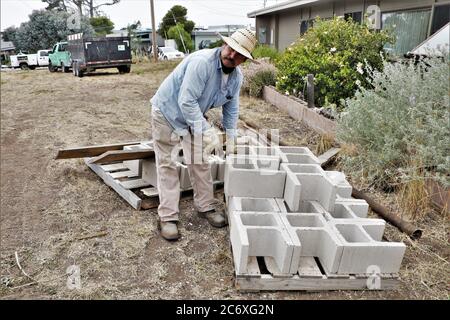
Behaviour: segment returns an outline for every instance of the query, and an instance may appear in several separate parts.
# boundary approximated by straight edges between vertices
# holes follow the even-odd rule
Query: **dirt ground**
[[[449,271],[448,218],[436,212],[431,212],[417,223],[424,231],[424,238],[414,243],[394,227],[387,225],[386,236],[389,240],[406,242],[407,250],[400,273],[401,281],[399,288],[393,291],[339,291],[315,293],[282,291],[278,292],[240,293],[234,286],[233,262],[229,245],[229,233],[227,229],[215,229],[194,214],[191,198],[180,202],[182,239],[170,244],[158,235],[156,210],[136,211],[87,167],[81,159],[53,160],[58,150],[71,147],[131,141],[148,140],[151,136],[149,100],[161,82],[175,65],[169,62],[156,65],[149,63],[133,65],[131,74],[120,75],[114,70],[95,73],[80,79],[70,74],[50,73],[45,69],[30,71],[7,71],[1,73],[1,203],[0,246],[1,252],[0,299],[449,299]],[[243,115],[280,130],[284,138],[292,142],[308,146],[314,151],[320,138],[305,126],[258,99],[242,97],[241,106]],[[81,289],[68,290],[66,269],[74,265],[80,267]],[[369,193],[394,210],[398,209],[395,196],[373,192]],[[21,266],[28,277],[19,269],[15,255],[16,251]]]

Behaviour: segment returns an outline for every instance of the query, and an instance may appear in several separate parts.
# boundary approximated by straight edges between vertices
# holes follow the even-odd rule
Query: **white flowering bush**
[[[382,58],[379,53],[383,51],[383,46],[393,40],[385,31],[373,32],[366,26],[336,17],[336,18],[328,20],[315,19],[314,27],[310,29],[286,50],[276,62],[278,73],[276,86],[279,91],[301,97],[306,97],[306,74],[314,74],[315,95],[314,99],[316,106],[324,107],[335,105],[340,112],[343,107],[342,100],[353,96],[358,84],[366,86],[363,64],[367,61],[371,66],[378,69],[382,68]],[[305,92],[305,96],[301,95]]]
[[[377,71],[368,66],[363,71],[368,74],[367,80],[370,85],[368,89],[360,86],[354,97],[345,101],[345,110],[338,121],[337,139],[358,152],[344,155],[342,159],[348,173],[367,178],[369,183],[383,187],[396,187],[405,183],[431,178],[448,187],[450,170],[449,67],[448,59],[430,58],[420,62],[416,65],[412,62],[392,64],[384,61],[383,72]]]
[[[269,85],[275,85],[276,75],[276,69],[274,65],[269,62],[269,58],[264,59],[258,59],[259,64],[251,63],[251,62],[241,67],[244,77],[242,88],[241,87],[242,92],[254,97],[261,97],[263,90],[264,86]]]

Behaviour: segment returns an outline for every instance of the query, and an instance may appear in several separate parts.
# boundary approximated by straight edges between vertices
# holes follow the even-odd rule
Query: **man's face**
[[[226,45],[222,48],[221,55],[221,60],[224,66],[228,68],[232,68],[236,67],[247,60],[247,58],[233,49],[228,45]]]

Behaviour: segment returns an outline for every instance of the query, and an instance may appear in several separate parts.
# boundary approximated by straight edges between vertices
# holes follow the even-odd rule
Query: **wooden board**
[[[108,151],[115,150],[122,150],[124,146],[133,145],[138,145],[143,142],[127,142],[125,143],[121,143],[105,145],[78,147],[59,150],[57,155],[54,159],[64,159],[77,158],[94,157],[102,154]]]
[[[134,160],[154,157],[155,155],[153,150],[115,150],[113,151],[108,151],[96,157],[90,159],[90,164],[103,164],[117,161]]]
[[[128,167],[126,166],[122,163],[114,163],[116,164],[102,165],[100,167],[101,169],[107,172],[111,172],[123,170],[128,170]]]
[[[341,149],[339,148],[332,148],[330,149],[318,157],[321,166],[325,166],[327,164],[339,153]]]
[[[85,157],[84,161],[98,176],[102,178],[105,183],[113,189],[126,201],[134,208],[138,210],[140,209],[142,200],[135,194],[131,191],[124,188],[98,165],[90,163],[90,159]]]
[[[110,176],[114,179],[125,178],[130,178],[137,177],[137,174],[134,172],[130,170],[124,170],[126,171],[109,172]]]
[[[147,187],[152,184],[143,179],[132,179],[134,180],[130,180],[120,181],[119,183],[123,188],[128,189],[135,189],[143,187]]]
[[[358,277],[350,275],[340,275],[337,277],[330,277],[322,272],[317,263],[314,257],[301,257],[299,271],[294,275],[282,275],[278,274],[278,268],[274,268],[274,263],[273,258],[264,257],[261,261],[265,264],[266,269],[263,273],[264,267],[260,268],[255,257],[249,257],[249,261],[246,274],[236,274],[235,281],[237,290],[253,292],[257,291],[284,290],[309,291],[340,290],[369,290],[368,286],[371,282],[368,275],[358,275]],[[397,288],[399,284],[398,275],[388,275],[380,274],[380,287],[376,290],[391,290]],[[274,270],[277,273],[273,274]]]

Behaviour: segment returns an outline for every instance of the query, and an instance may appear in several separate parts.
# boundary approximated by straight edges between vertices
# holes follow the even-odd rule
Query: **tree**
[[[179,5],[175,5],[169,10],[163,18],[160,24],[157,32],[163,37],[167,39],[168,37],[168,33],[169,29],[177,24],[182,24],[185,31],[190,34],[195,26],[194,22],[186,18],[187,13],[187,9],[184,7]]]
[[[2,37],[4,41],[9,41],[14,42],[15,40],[16,33],[18,29],[14,26],[11,26],[7,28],[2,32]]]
[[[81,30],[73,30],[69,29],[67,21],[71,14],[65,12],[38,10],[34,10],[29,16],[29,21],[21,24],[15,33],[14,44],[18,50],[31,52],[35,52],[38,50],[50,48],[57,42],[67,39],[67,35],[72,34],[77,32],[81,32],[89,36],[93,35],[94,31],[88,20],[84,16],[81,20]]]
[[[99,8],[103,6],[109,6],[114,5],[120,2],[120,0],[112,0],[109,2],[97,3],[97,1],[91,0],[84,0],[84,3],[88,10],[90,18],[95,17],[93,16],[101,14]]]
[[[45,10],[52,10],[68,12],[71,8],[75,7],[80,14],[83,15],[83,8],[89,13],[90,18],[97,16],[101,14],[100,8],[103,6],[109,6],[114,5],[120,2],[120,0],[116,0],[104,1],[101,2],[93,0],[43,0],[41,1],[48,4]]]
[[[97,36],[103,36],[109,34],[114,28],[114,24],[108,17],[104,16],[99,16],[101,17],[91,17],[89,21],[90,21],[90,23],[94,29]]]
[[[183,24],[176,24],[178,25],[173,26],[168,30],[168,34],[169,38],[174,39],[177,45],[178,49],[186,53],[192,52],[194,48],[194,44],[191,37],[190,33],[187,32],[184,28]]]

